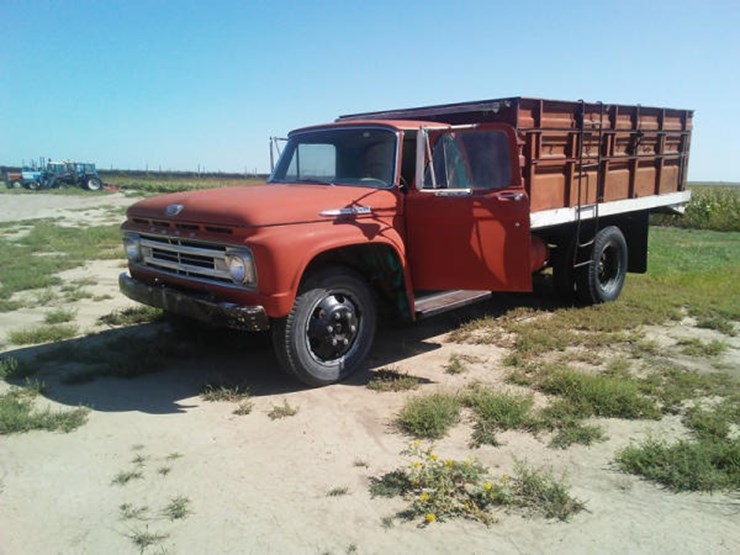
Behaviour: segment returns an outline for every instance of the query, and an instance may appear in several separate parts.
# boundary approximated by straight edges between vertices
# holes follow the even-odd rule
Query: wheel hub
[[[337,359],[345,355],[353,345],[358,332],[359,324],[355,306],[347,296],[340,294],[332,294],[321,300],[315,308],[308,323],[307,334],[311,352],[321,361],[329,361]]]

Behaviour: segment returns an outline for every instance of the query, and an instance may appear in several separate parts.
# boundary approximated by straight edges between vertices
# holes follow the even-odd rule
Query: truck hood
[[[311,222],[332,219],[342,215],[341,209],[357,216],[402,211],[398,194],[393,190],[335,185],[277,184],[213,189],[167,194],[145,199],[134,204],[128,209],[127,217],[134,217],[183,222],[217,224],[223,226],[250,227]],[[178,210],[177,214],[168,213],[168,206],[172,212]]]

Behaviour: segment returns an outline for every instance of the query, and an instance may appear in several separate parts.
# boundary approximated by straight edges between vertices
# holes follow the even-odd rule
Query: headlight
[[[237,284],[253,285],[256,281],[256,274],[252,257],[251,252],[244,250],[227,251],[225,259],[228,268],[229,274],[233,282]]]
[[[142,257],[141,254],[140,238],[139,235],[131,233],[126,233],[123,238],[124,246],[127,258],[131,262],[136,262],[140,261]]]

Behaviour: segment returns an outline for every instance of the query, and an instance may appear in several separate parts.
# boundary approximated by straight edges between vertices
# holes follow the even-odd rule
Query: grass
[[[496,436],[496,432],[513,429],[533,429],[534,421],[532,414],[533,397],[529,395],[518,395],[506,392],[498,392],[480,385],[475,385],[462,394],[463,403],[474,410],[477,418],[474,427],[471,445],[475,447],[485,444],[496,446],[501,445]]]
[[[77,326],[69,324],[46,324],[31,328],[12,330],[7,334],[8,341],[16,345],[23,345],[49,343],[59,342],[76,336],[79,330]]]
[[[664,485],[674,491],[712,491],[720,489],[736,490],[740,489],[740,471],[738,463],[740,459],[740,440],[728,441],[716,441],[702,440],[698,441],[682,440],[673,444],[653,438],[624,449],[617,455],[617,464],[625,471],[643,476],[648,479]]]
[[[275,420],[295,416],[299,411],[299,407],[293,407],[288,404],[287,400],[284,399],[282,405],[273,405],[272,409],[268,412],[268,416],[271,420]]]
[[[697,357],[715,357],[726,351],[728,347],[727,343],[716,340],[705,342],[697,338],[685,338],[678,341],[677,344],[681,348],[681,352],[686,355]]]
[[[0,379],[7,380],[14,380],[26,378],[36,373],[36,368],[26,363],[11,357],[0,358]]]
[[[69,385],[89,382],[99,378],[108,377],[131,379],[162,370],[171,359],[191,357],[197,354],[198,345],[194,343],[185,343],[171,333],[161,332],[144,340],[133,341],[131,337],[123,336],[91,342],[88,337],[84,343],[61,345],[37,356],[37,362],[75,362],[83,368],[62,375],[61,382]]]
[[[133,542],[135,546],[139,548],[141,554],[143,554],[147,548],[160,543],[169,537],[170,534],[154,532],[150,532],[148,526],[147,526],[145,530],[135,529],[130,531],[128,535],[129,539]]]
[[[421,382],[421,379],[406,373],[401,373],[394,368],[384,368],[373,372],[366,388],[379,392],[396,392],[417,389]]]
[[[661,414],[654,401],[645,396],[638,380],[619,376],[611,376],[587,373],[575,370],[564,365],[546,366],[536,377],[535,387],[548,394],[560,396],[571,408],[573,415],[583,418],[593,416],[629,419],[638,419],[642,418],[657,419]]]
[[[11,310],[14,304],[11,297],[16,292],[34,289],[43,289],[57,285],[63,285],[61,278],[57,276],[59,272],[80,266],[91,260],[123,258],[118,225],[91,227],[83,229],[60,226],[49,220],[38,220],[33,223],[29,233],[13,240],[7,238],[0,240],[0,309]],[[69,289],[68,294],[74,296],[74,289]]]
[[[114,311],[106,315],[102,316],[98,319],[99,323],[108,325],[112,327],[137,325],[157,321],[163,318],[163,310],[143,305],[135,307]]]
[[[124,503],[119,506],[119,515],[122,520],[145,520],[148,518],[147,515],[149,508],[145,506],[135,506],[129,503]]]
[[[190,506],[190,501],[187,497],[179,496],[172,499],[162,511],[162,515],[171,521],[184,519],[192,513]]]
[[[153,172],[119,173],[106,173],[104,177],[105,183],[119,187],[125,191],[141,193],[164,193],[184,191],[199,189],[235,186],[249,186],[264,183],[264,179],[233,176],[222,176],[207,174],[187,173],[180,175],[151,171]]]
[[[370,490],[371,496],[402,497],[407,501],[407,507],[395,516],[408,520],[418,520],[422,526],[455,518],[465,518],[479,521],[489,525],[495,522],[494,510],[501,507],[520,510],[526,514],[540,515],[546,518],[566,521],[585,508],[584,504],[571,496],[563,480],[554,478],[550,470],[531,468],[520,462],[516,463],[514,476],[504,475],[497,478],[492,477],[489,469],[472,460],[461,461],[439,457],[430,446],[424,450],[417,441],[405,453],[414,458],[410,465],[371,479]]]
[[[448,362],[444,368],[445,373],[452,375],[461,374],[468,371],[470,363],[478,362],[478,358],[459,353],[452,353],[449,358]]]
[[[442,392],[413,397],[408,400],[398,414],[395,421],[398,428],[405,433],[417,438],[430,439],[438,439],[444,436],[447,432],[459,419],[462,402],[458,395]]]
[[[127,484],[133,480],[143,479],[143,473],[139,470],[130,470],[128,471],[122,471],[117,474],[112,480],[112,484],[122,486]]]
[[[327,496],[330,497],[338,497],[347,495],[349,492],[349,488],[344,486],[340,487],[337,487],[333,488],[327,492]]]
[[[238,384],[214,383],[206,383],[201,389],[200,395],[203,400],[210,402],[234,402],[248,400],[250,396],[249,390],[246,386]]]
[[[13,388],[7,393],[0,395],[0,436],[15,433],[21,433],[36,430],[71,432],[84,424],[87,420],[89,409],[81,407],[70,410],[60,410],[54,411],[50,409],[38,410],[34,407],[33,398],[37,392],[32,390],[21,388]]]
[[[76,311],[67,309],[56,309],[45,314],[44,321],[45,323],[50,325],[61,324],[73,321],[76,316]]]
[[[240,402],[237,407],[232,413],[239,416],[244,416],[250,414],[254,407],[254,403],[249,399]]]

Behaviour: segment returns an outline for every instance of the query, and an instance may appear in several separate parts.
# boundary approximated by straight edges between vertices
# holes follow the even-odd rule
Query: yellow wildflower
[[[492,488],[492,483],[487,481],[484,485],[484,489],[487,491],[490,491]]]
[[[510,478],[508,474],[504,474],[501,479],[502,482],[504,486],[508,485]]]
[[[427,492],[423,492],[420,496],[420,500],[423,502],[425,502],[429,500],[429,495]]]
[[[413,461],[411,466],[413,467],[411,468],[418,469],[421,465],[422,464],[418,461]]]
[[[437,519],[435,514],[433,513],[427,513],[425,517],[426,522],[431,523],[436,521]]]
[[[448,467],[452,467],[454,461],[451,459],[447,459],[445,462],[446,466]]]
[[[435,453],[431,453],[430,455],[430,459],[433,461],[435,461],[439,458],[438,457]]]

